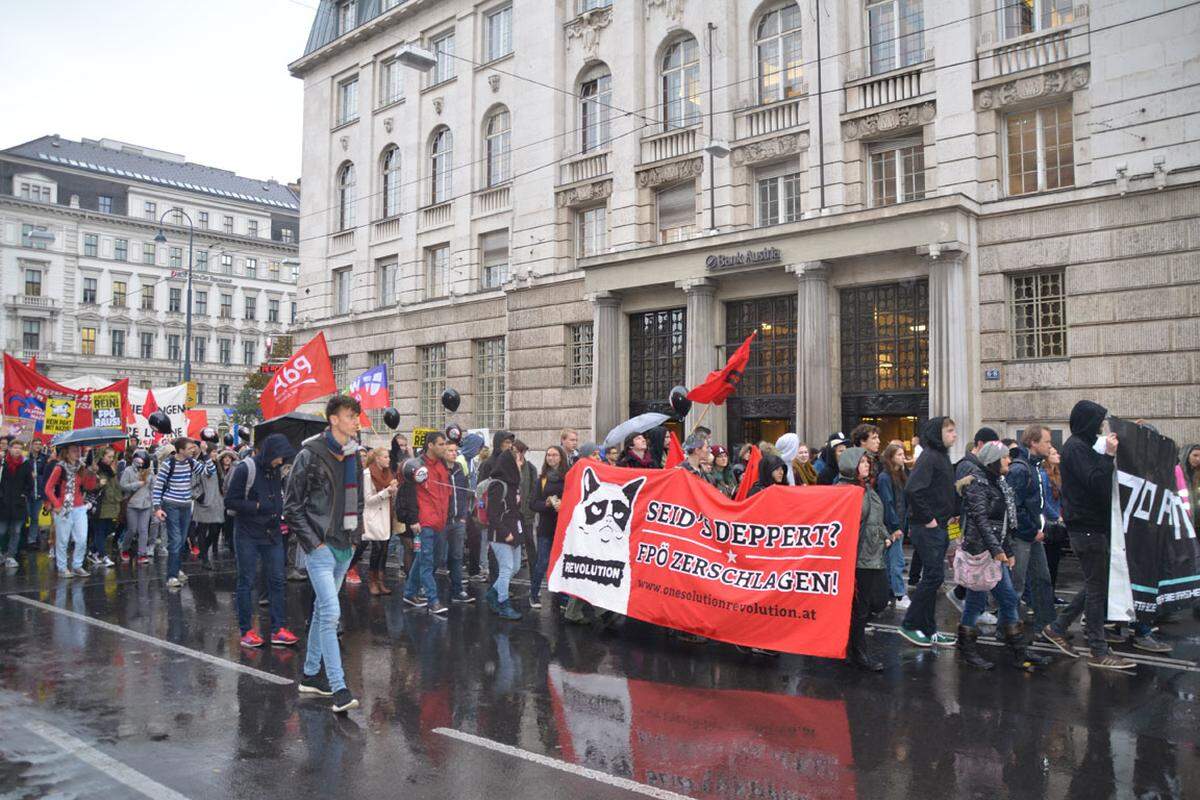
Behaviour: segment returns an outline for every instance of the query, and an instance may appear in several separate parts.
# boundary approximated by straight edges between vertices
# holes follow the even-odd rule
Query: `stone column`
[[[929,254],[929,394],[930,416],[948,416],[955,420],[959,438],[950,455],[954,459],[962,458],[967,443],[980,422],[974,399],[978,378],[977,348],[979,326],[968,258],[962,250]]]
[[[598,442],[626,416],[622,411],[621,399],[620,296],[607,292],[599,292],[587,297],[593,305],[593,371],[592,394],[592,439]]]
[[[719,368],[717,346],[718,342],[717,305],[715,298],[717,281],[707,278],[697,278],[677,282],[676,286],[686,293],[686,344],[685,385],[690,388],[700,384],[709,373]],[[684,423],[685,433],[689,433],[698,424],[700,417],[704,416],[703,424],[714,431],[715,441],[724,441],[725,406],[714,406],[704,415],[705,406],[697,405],[689,414]]]
[[[831,432],[839,429],[838,415],[833,405],[833,395],[829,324],[829,266],[826,262],[814,261],[791,265],[787,268],[798,278],[797,351],[796,397],[797,401],[797,432],[803,442],[823,443]]]

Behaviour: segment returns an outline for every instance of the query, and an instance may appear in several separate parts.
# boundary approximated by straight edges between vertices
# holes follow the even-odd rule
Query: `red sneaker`
[[[195,545],[190,546],[190,551],[193,557],[199,556],[199,547]]]
[[[281,628],[272,634],[271,639],[271,644],[275,645],[292,646],[298,643],[298,638],[286,628]]]
[[[351,569],[346,574],[344,583],[351,585],[360,585],[362,581],[356,569]]]
[[[131,560],[131,554],[127,551],[123,551],[120,555],[120,561],[123,563],[129,563]]]
[[[264,643],[263,640],[256,631],[250,630],[243,635],[240,641],[240,644],[245,647],[256,648],[262,647]]]

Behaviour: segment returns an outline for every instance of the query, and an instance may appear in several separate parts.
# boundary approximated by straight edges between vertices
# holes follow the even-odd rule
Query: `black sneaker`
[[[349,710],[358,707],[358,701],[352,694],[348,688],[342,688],[333,694],[333,702],[331,708],[336,713],[344,713]]]
[[[314,676],[304,675],[299,683],[299,692],[303,694],[314,694],[323,697],[329,697],[334,695],[323,672],[321,672]]]
[[[428,613],[435,615],[444,615],[448,613],[448,608],[439,602],[436,601],[428,606]]]

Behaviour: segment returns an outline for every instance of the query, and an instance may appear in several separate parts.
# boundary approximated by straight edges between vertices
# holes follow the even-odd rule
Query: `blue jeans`
[[[71,568],[76,570],[82,568],[86,546],[88,525],[86,507],[80,506],[53,514],[55,529],[55,554],[57,570],[61,573],[67,569],[67,550],[69,542],[74,544]]]
[[[5,520],[0,518],[0,537],[3,537],[6,532],[8,537],[7,542],[6,555],[11,558],[15,556],[19,549],[22,527],[22,520],[18,519]]]
[[[28,501],[27,510],[29,529],[28,527],[27,543],[31,545],[37,542],[40,537],[40,518],[41,508],[43,504],[43,498],[39,497],[31,497]]]
[[[89,551],[99,556],[105,556],[107,540],[108,536],[114,531],[116,524],[116,520],[104,519],[97,517],[90,527],[89,534],[90,543],[89,546]]]
[[[904,573],[905,560],[903,548],[903,539],[894,543],[885,550],[885,566],[892,596],[897,599],[905,596],[906,592]]]
[[[944,568],[945,556],[948,545],[948,533],[942,526],[930,528],[920,526],[912,528],[911,537],[915,550],[920,556],[922,564],[922,574],[919,582],[909,593],[911,604],[902,623],[903,628],[922,632],[931,637],[937,632],[935,616],[936,600],[944,579]]]
[[[440,534],[432,528],[422,527],[419,535],[420,539],[420,549],[415,555],[414,561],[406,580],[404,592],[405,597],[411,599],[416,597],[418,588],[424,588],[428,602],[432,604],[438,601],[438,593],[434,575],[434,562],[439,545]]]
[[[1018,621],[1018,609],[1019,597],[1014,587],[1010,570],[1007,565],[1001,565],[1001,579],[991,591],[999,607],[998,620],[1000,625],[1010,624]],[[986,609],[988,592],[967,590],[961,624],[969,628],[975,627],[979,616]]]
[[[463,592],[463,560],[466,531],[466,525],[465,520],[455,520],[451,519],[442,535],[438,538],[438,547],[436,555],[436,568],[446,567],[449,573],[450,593],[452,598]]]
[[[508,601],[510,580],[520,567],[520,546],[497,542],[491,542],[490,546],[493,554],[496,558],[498,566],[498,574],[493,586],[497,596],[497,602],[502,604]]]
[[[307,554],[307,573],[315,594],[313,614],[308,629],[306,657],[303,669],[305,676],[318,675],[323,661],[330,688],[335,692],[346,687],[340,655],[337,633],[340,611],[338,593],[349,566],[349,560],[338,561],[328,546],[322,546]],[[240,540],[241,536],[235,536],[235,540]]]
[[[192,511],[192,504],[180,505],[165,503],[161,506],[166,514],[166,522],[168,545],[167,578],[174,577],[181,571],[182,553],[191,519]]]
[[[1044,542],[1031,542],[1018,539],[1013,539],[1013,552],[1016,563],[1012,576],[1013,586],[1019,597],[1028,591],[1030,595],[1030,605],[1035,615],[1035,623],[1038,631],[1055,620],[1054,596]]]
[[[243,635],[253,627],[252,591],[257,584],[260,558],[265,563],[267,579],[271,633],[278,631],[285,624],[284,604],[284,548],[281,540],[274,543],[267,538],[261,538],[244,535],[235,535],[235,544],[237,575],[236,597],[239,626]]]
[[[539,600],[543,581],[548,569],[550,554],[554,540],[553,536],[539,536],[537,538],[537,556],[535,564],[531,570],[530,583],[530,597],[534,602]]]

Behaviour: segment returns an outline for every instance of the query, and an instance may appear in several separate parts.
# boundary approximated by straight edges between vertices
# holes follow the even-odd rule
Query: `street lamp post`
[[[188,259],[186,299],[185,343],[183,371],[183,382],[188,383],[191,379],[192,329],[193,255],[194,239],[194,225],[190,215],[181,209],[168,209],[160,216],[158,233],[153,240],[157,243],[167,243],[162,227],[163,221],[167,213],[178,213],[187,219],[189,229],[188,246]]]

